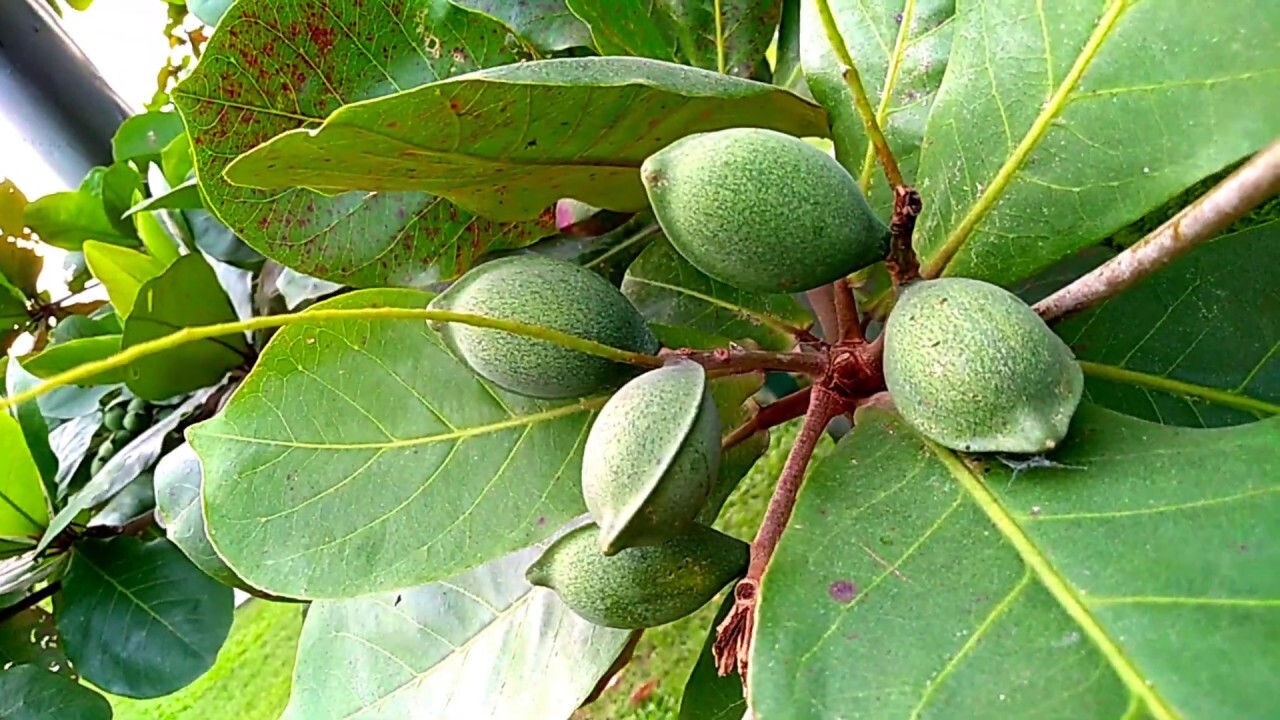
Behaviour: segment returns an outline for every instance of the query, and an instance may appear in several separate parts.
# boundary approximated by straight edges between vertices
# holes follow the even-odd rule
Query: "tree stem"
[[[839,334],[832,342],[844,342],[864,339],[856,299],[846,277],[833,283],[834,302],[839,330]]]
[[[806,291],[805,295],[826,341],[833,343],[839,341],[840,325],[837,310],[835,304],[835,290],[833,284],[828,284]]]
[[[803,414],[808,406],[812,387],[806,387],[779,399],[759,409],[751,418],[734,429],[722,439],[722,449],[727,450],[746,440],[762,430],[766,430],[789,421]]]
[[[1280,140],[1260,152],[1213,188],[1145,237],[1110,260],[1035,305],[1036,312],[1048,322],[1088,308],[1136,284],[1194,247],[1208,240],[1259,205],[1280,192]]]
[[[0,624],[37,605],[58,592],[61,588],[61,580],[54,580],[43,587],[20,599],[13,605],[0,609]]]

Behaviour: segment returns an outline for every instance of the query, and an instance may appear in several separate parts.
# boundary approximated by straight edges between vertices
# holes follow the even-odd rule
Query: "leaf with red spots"
[[[566,196],[608,210],[637,211],[648,206],[638,169],[646,157],[685,135],[740,126],[764,127],[800,136],[826,136],[826,113],[817,105],[779,87],[675,64],[633,57],[598,57],[536,61],[484,70],[338,110],[319,128],[289,131],[232,161],[225,174],[231,182],[265,188],[301,186],[330,190],[423,191],[436,193],[483,217],[502,222],[527,221],[552,214],[555,201]]]
[[[172,94],[190,134],[197,175],[212,212],[256,250],[301,272],[350,285],[407,284],[457,276],[486,251],[524,246],[555,232],[550,217],[504,225],[477,218],[444,200],[422,192],[354,192],[329,196],[302,189],[264,191],[228,184],[222,173],[234,157],[287,130],[315,127],[334,110],[347,103],[375,98],[461,73],[520,59],[506,44],[509,30],[499,22],[437,0],[388,0],[384,2],[325,3],[301,0],[240,0],[227,11],[194,72]]]

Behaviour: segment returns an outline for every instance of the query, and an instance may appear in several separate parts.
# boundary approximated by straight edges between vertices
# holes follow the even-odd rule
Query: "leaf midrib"
[[[978,506],[1062,608],[1093,643],[1133,695],[1140,698],[1148,711],[1158,720],[1178,720],[1179,716],[1163,697],[1145,681],[1140,671],[1119,645],[1102,626],[1041,549],[1022,528],[994,494],[954,453],[921,436],[920,440],[928,447]]]
[[[1160,391],[1179,396],[1198,398],[1225,407],[1268,416],[1280,415],[1280,405],[1256,398],[1214,388],[1193,384],[1167,377],[1140,372],[1117,366],[1081,360],[1077,362],[1086,375],[1114,382],[1126,383],[1138,387]]]
[[[933,259],[923,264],[921,273],[925,278],[946,275],[952,266],[952,262],[977,227],[994,208],[1003,193],[1047,132],[1049,127],[1066,106],[1072,93],[1123,14],[1132,5],[1132,0],[1111,0],[1070,69],[1009,157],[997,172],[991,183],[948,236]]]
[[[143,602],[127,588],[107,574],[105,570],[92,561],[85,553],[81,552],[77,557],[104,579],[107,583],[132,602],[139,607],[200,657],[208,657],[207,653],[202,650],[170,624],[167,620],[155,612],[149,604]]]

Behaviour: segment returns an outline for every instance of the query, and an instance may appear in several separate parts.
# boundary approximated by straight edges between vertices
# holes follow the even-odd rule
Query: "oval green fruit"
[[[147,427],[149,418],[147,412],[141,413],[129,413],[124,417],[122,425],[124,430],[135,434],[141,431]]]
[[[107,430],[114,431],[121,430],[124,426],[124,422],[127,413],[124,407],[118,405],[107,410],[104,415],[103,425]]]
[[[689,360],[675,360],[670,364],[647,372],[627,382],[602,408],[586,439],[582,468],[582,489],[588,511],[600,530],[600,551],[609,556],[629,547],[659,544],[689,529],[711,493],[719,467],[721,451],[719,416],[702,366]]]
[[[429,308],[482,315],[545,327],[628,351],[654,355],[660,345],[630,301],[607,280],[588,269],[569,262],[525,253],[492,261],[473,268],[431,302]],[[514,393],[541,398],[581,397],[621,383],[637,372],[631,366],[565,348],[546,341],[498,330],[455,323],[435,324],[447,344],[475,373]]]
[[[904,420],[929,439],[951,449],[972,452],[1041,453],[1053,449],[1064,438],[1083,392],[1083,374],[1070,348],[1018,296],[990,283],[964,278],[946,278],[917,282],[904,289],[885,325],[884,370],[886,384],[895,405]]]
[[[676,250],[705,275],[742,289],[761,292],[800,292],[824,285],[885,258],[890,230],[874,214],[855,179],[830,155],[799,138],[767,129],[737,128],[686,136],[645,159],[640,174],[658,222]]]
[[[587,524],[566,534],[554,542],[527,570],[526,577],[531,584],[552,589],[577,614],[593,624],[614,628],[637,629],[658,626],[686,617],[699,609],[727,584],[743,575],[748,565],[750,550],[748,544],[704,525],[694,525],[685,533],[658,545],[629,548],[609,557],[599,552],[599,528],[593,524]]]

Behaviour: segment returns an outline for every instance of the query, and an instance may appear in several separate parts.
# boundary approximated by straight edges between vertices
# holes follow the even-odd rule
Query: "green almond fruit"
[[[966,452],[1043,453],[1056,447],[1064,438],[1083,392],[1083,374],[1070,348],[1018,296],[990,283],[964,278],[946,278],[916,282],[904,289],[885,325],[884,370],[886,383],[895,406],[905,421],[924,436],[945,447]]]
[[[121,430],[124,426],[124,422],[127,413],[124,407],[120,406],[116,406],[107,410],[104,415],[103,421],[103,425],[107,430],[114,431]]]
[[[889,228],[875,216],[855,179],[832,157],[804,140],[771,130],[756,128],[736,128],[686,136],[645,159],[640,173],[657,220],[676,250],[700,271],[717,280],[748,291],[798,293],[824,285],[882,260],[888,252]]]
[[[150,404],[145,400],[141,398],[134,398],[127,404],[127,412],[135,414],[140,413],[144,413],[149,410]]]
[[[608,556],[630,547],[659,544],[689,529],[710,495],[719,469],[721,450],[720,421],[703,366],[688,360],[677,360],[668,365],[647,372],[629,381],[605,404],[593,424],[585,443],[581,477],[583,494],[590,515],[600,529],[600,551]]]
[[[654,354],[661,347],[642,316],[620,291],[599,275],[577,264],[526,253],[495,260],[475,267],[430,302],[429,308],[474,314],[537,325],[632,352]],[[634,367],[560,346],[551,342],[494,329],[451,323],[434,323],[452,352],[478,375],[511,392],[538,398],[565,398],[585,396],[618,385],[637,373]]]
[[[569,532],[554,542],[527,570],[526,577],[531,584],[552,589],[568,607],[587,621],[600,626],[627,629],[647,628],[669,623],[692,614],[708,602],[725,586],[745,573],[749,562],[750,548],[748,544],[703,525],[694,525],[685,533],[658,545],[629,548],[609,557],[599,552],[599,528],[591,523]]]
[[[142,413],[127,413],[123,421],[123,429],[131,433],[135,434],[143,430],[148,426],[149,422],[148,414],[144,412]]]

